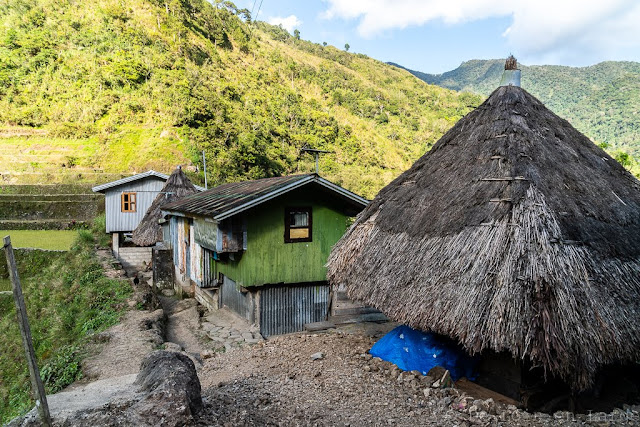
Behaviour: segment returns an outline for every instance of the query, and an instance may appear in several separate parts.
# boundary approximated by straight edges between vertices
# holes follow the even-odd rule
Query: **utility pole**
[[[205,186],[205,190],[208,189],[207,184],[207,176],[206,161],[205,152],[204,150],[202,151],[203,163],[204,174]]]
[[[18,322],[27,359],[33,393],[34,393],[36,407],[40,416],[40,420],[45,427],[51,427],[52,424],[45,391],[36,361],[30,328],[18,273],[13,250],[11,243],[10,236],[5,236],[3,242],[3,246],[5,250],[10,277],[12,284],[13,294],[17,312]]]
[[[319,150],[315,149],[303,148],[302,147],[301,152],[308,152],[313,154],[315,159],[315,173],[319,175],[319,155],[321,154],[332,153],[331,151]]]

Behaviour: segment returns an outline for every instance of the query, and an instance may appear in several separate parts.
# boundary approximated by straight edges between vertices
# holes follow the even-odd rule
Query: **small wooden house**
[[[115,256],[119,257],[124,264],[140,265],[142,261],[149,261],[151,257],[151,250],[146,248],[135,249],[130,247],[126,256],[121,250],[121,244],[124,240],[124,235],[131,233],[136,229],[144,217],[147,211],[163,188],[169,176],[155,171],[151,170],[144,173],[134,175],[93,187],[92,191],[105,194],[106,233],[112,234],[112,249]],[[203,190],[200,186],[195,188]]]
[[[112,234],[113,244],[113,250],[116,256],[124,234],[133,232],[142,220],[146,212],[162,189],[169,176],[149,169],[149,171],[93,187],[92,191],[105,194],[106,233]]]
[[[330,307],[330,290],[326,280],[326,262],[331,249],[344,233],[351,218],[367,206],[367,200],[314,174],[306,174],[226,184],[201,193],[190,195],[164,206],[162,211],[170,217],[170,244],[173,248],[176,283],[184,288],[191,288],[196,295],[209,300],[209,305],[227,306],[251,322],[259,324],[263,336],[299,331],[307,323],[326,320]]]

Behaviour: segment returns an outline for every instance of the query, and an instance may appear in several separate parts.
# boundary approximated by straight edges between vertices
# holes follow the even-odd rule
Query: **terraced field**
[[[91,192],[91,184],[53,184],[31,185],[0,185],[0,230],[20,229],[43,230],[47,229],[60,230],[74,228],[90,221],[103,210],[105,196]]]
[[[188,164],[182,143],[173,132],[165,132],[161,129],[150,128],[136,129],[124,126],[116,132],[106,135],[95,133],[81,138],[75,137],[59,136],[46,130],[13,126],[0,128],[0,183],[13,184],[95,184],[113,181],[132,174],[146,171],[152,169],[164,172],[173,170],[177,164]]]

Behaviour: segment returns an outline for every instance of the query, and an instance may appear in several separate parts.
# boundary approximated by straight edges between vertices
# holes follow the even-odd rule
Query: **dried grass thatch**
[[[590,387],[597,369],[609,363],[640,361],[640,182],[596,145],[520,87],[499,87],[482,105],[462,119],[422,158],[378,194],[334,248],[329,259],[328,278],[334,284],[344,284],[350,297],[376,307],[395,321],[455,338],[473,355],[488,349],[507,352],[566,380],[576,391]]]
[[[161,208],[168,203],[188,195],[198,192],[186,175],[183,172],[179,166],[169,177],[162,189],[149,208],[139,225],[132,233],[132,241],[139,246],[151,246],[163,239],[161,226],[159,222],[161,218]]]
[[[516,58],[512,55],[511,55],[506,59],[505,66],[505,70],[517,70],[517,62]]]

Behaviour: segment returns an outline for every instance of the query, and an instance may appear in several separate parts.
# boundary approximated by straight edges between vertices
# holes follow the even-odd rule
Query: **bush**
[[[104,213],[94,218],[90,229],[93,236],[95,240],[99,247],[104,248],[108,248],[110,244],[110,236],[106,232],[106,214]]]
[[[81,361],[79,347],[72,345],[67,345],[58,350],[57,354],[53,357],[44,365],[40,371],[41,377],[47,388],[47,393],[55,393],[82,377],[82,372],[80,366]]]

